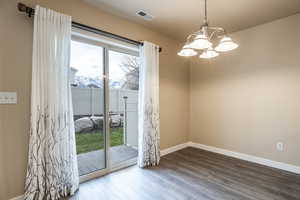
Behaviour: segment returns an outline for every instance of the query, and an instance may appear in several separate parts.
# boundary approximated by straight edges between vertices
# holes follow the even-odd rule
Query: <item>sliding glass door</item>
[[[137,123],[138,115],[139,63],[139,58],[137,52],[109,44],[109,45],[102,41],[76,35],[73,38],[71,46],[71,70],[70,79],[74,112],[74,119],[78,165],[80,176],[87,176],[101,172],[107,173],[114,168],[119,168],[135,162],[137,156],[138,140],[138,127]]]
[[[84,175],[106,168],[106,163],[105,140],[106,136],[105,131],[105,107],[104,90],[105,84],[103,76],[104,72],[104,48],[98,45],[94,45],[79,41],[72,41],[71,46],[71,73],[70,77],[74,117],[74,122],[76,138],[76,144],[79,174]]]
[[[125,162],[137,157],[138,151],[137,152],[138,144],[138,100],[139,78],[139,69],[140,65],[138,56],[114,50],[109,50],[109,91],[110,95],[109,102],[110,130],[110,147],[109,151],[111,160],[111,166],[115,167]]]

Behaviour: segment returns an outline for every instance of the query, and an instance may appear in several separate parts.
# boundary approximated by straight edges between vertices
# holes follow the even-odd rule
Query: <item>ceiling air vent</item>
[[[141,17],[145,20],[146,20],[150,21],[154,19],[154,16],[153,16],[149,14],[144,11],[138,11],[136,14]]]

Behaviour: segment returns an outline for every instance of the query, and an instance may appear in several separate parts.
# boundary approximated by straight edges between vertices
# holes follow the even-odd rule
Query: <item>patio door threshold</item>
[[[80,183],[81,183],[97,178],[122,169],[125,168],[132,166],[137,164],[137,158],[133,158],[133,159],[128,160],[119,164],[115,165],[110,168],[108,168],[101,170],[93,172],[92,173],[80,176]]]

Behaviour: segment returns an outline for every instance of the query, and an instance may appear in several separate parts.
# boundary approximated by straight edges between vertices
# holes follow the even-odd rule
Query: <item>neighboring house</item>
[[[71,85],[77,84],[75,82],[75,74],[76,74],[78,70],[72,67],[71,66],[70,75],[70,81]]]

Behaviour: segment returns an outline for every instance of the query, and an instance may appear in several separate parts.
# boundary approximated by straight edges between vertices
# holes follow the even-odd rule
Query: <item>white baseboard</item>
[[[271,167],[287,171],[295,173],[300,174],[300,167],[298,166],[293,165],[275,161],[263,158],[250,155],[236,152],[230,151],[228,150],[215,147],[201,144],[197,143],[189,142],[187,146],[201,149],[216,153],[217,153],[247,161],[252,162]]]
[[[201,144],[192,142],[188,142],[186,143],[181,144],[162,150],[161,152],[161,156],[164,156],[171,153],[178,151],[187,147],[192,147],[205,150],[208,151],[221,154],[232,157],[263,165],[283,170],[295,173],[300,174],[300,166],[293,165],[275,161],[255,156],[237,152],[232,151],[215,147]]]
[[[270,160],[263,158],[250,155],[231,151],[228,150],[215,147],[201,144],[192,142],[189,142],[181,144],[172,147],[161,150],[161,156],[165,156],[166,155],[180,150],[188,147],[192,147],[205,150],[208,151],[221,154],[232,157],[247,161],[252,162],[271,167],[291,172],[295,173],[300,174],[300,167],[298,166],[293,165],[275,161]],[[23,200],[24,196],[22,195],[11,199],[9,200]]]
[[[184,143],[174,146],[171,147],[166,149],[161,150],[161,156],[164,156],[171,153],[178,151],[187,147],[188,147],[189,143]]]
[[[15,197],[9,200],[24,200],[24,195],[20,195],[22,196]]]

